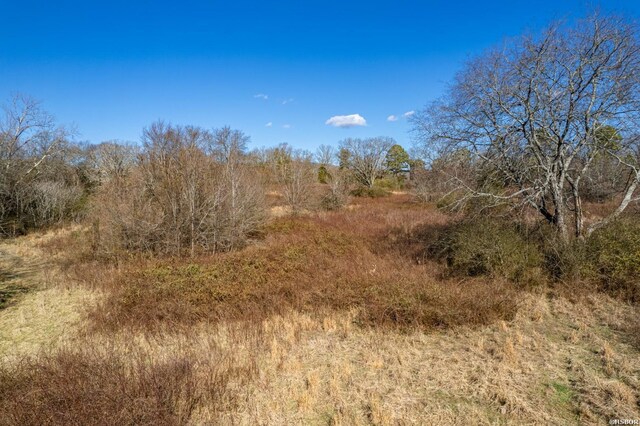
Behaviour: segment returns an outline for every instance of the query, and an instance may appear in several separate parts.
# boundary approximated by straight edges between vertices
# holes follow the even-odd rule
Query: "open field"
[[[0,178],[0,426],[81,425],[563,425],[640,424],[640,2],[596,0],[592,2],[411,2],[210,2],[39,2],[5,2],[0,36]]]
[[[63,229],[1,242],[3,292],[14,291],[0,312],[0,424],[429,424],[445,421],[485,424],[601,424],[612,418],[640,418],[640,353],[638,308],[588,287],[544,281],[517,284],[495,276],[462,277],[448,274],[445,265],[424,254],[430,239],[453,219],[429,205],[416,204],[406,193],[381,199],[357,199],[344,210],[272,218],[258,238],[240,251],[189,258],[134,258],[100,262],[86,255],[86,232],[83,228]]]

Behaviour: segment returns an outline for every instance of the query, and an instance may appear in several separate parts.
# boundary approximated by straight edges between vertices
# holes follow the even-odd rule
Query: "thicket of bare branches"
[[[326,210],[337,210],[342,208],[347,205],[350,199],[350,177],[345,170],[341,170],[336,167],[328,168],[327,179],[327,188],[320,201],[320,207]]]
[[[314,157],[309,151],[294,149],[285,142],[274,147],[258,149],[252,152],[252,159],[259,170],[264,182],[281,195],[286,206],[295,214],[307,210],[315,208],[317,203],[317,190],[316,186],[318,182],[317,164],[313,163]],[[327,158],[331,156],[331,149],[324,146],[328,151]]]
[[[137,146],[121,141],[107,141],[98,144],[85,147],[83,169],[87,183],[91,187],[100,185],[109,182],[110,180],[125,177],[135,165],[140,150]]]
[[[455,199],[460,195],[460,182],[471,183],[475,171],[471,160],[471,156],[465,151],[460,151],[441,156],[431,162],[427,169],[423,165],[412,167],[412,175],[413,191],[422,202],[436,202],[445,203]]]
[[[264,219],[263,192],[257,178],[245,162],[246,136],[240,132],[225,128],[211,132],[192,126],[173,126],[158,121],[144,131],[142,150],[134,166],[124,175],[114,175],[100,190],[95,203],[97,246],[110,252],[121,250],[145,251],[176,255],[187,252],[193,255],[199,251],[213,252],[232,249],[243,245],[250,236],[258,230]]]
[[[638,143],[638,119],[640,115],[640,47],[636,27],[621,19],[595,15],[570,29],[555,24],[539,38],[524,37],[503,48],[490,51],[470,63],[458,76],[447,97],[415,115],[413,122],[425,148],[434,154],[445,157],[457,152],[468,152],[475,175],[461,178],[452,173],[448,176],[464,194],[461,201],[477,198],[485,199],[486,205],[506,205],[532,208],[558,229],[560,235],[566,240],[572,230],[578,236],[588,235],[620,215],[630,203],[638,199],[637,187],[640,182],[640,169]],[[605,195],[620,200],[611,216],[585,226],[582,202],[593,183],[601,184]]]
[[[70,164],[70,158],[73,154],[69,140],[70,132],[62,126],[56,125],[54,118],[44,110],[38,102],[27,96],[18,94],[13,96],[9,104],[4,107],[4,115],[0,120],[0,235],[13,235],[24,232],[28,228],[50,225],[72,215],[81,201],[83,193],[78,177]]]
[[[335,148],[330,145],[326,145],[322,144],[317,148],[315,156],[316,161],[319,165],[324,166],[331,166],[336,164],[337,158],[337,153]]]
[[[289,150],[287,158],[279,164],[278,175],[285,201],[295,215],[296,214],[306,209],[310,208],[313,202],[314,186],[317,180],[316,168],[312,162],[312,155],[306,151],[294,150]]]
[[[373,188],[376,179],[382,175],[386,167],[386,157],[391,147],[396,144],[392,138],[386,137],[365,138],[367,139],[353,138],[348,138],[340,142],[340,166],[344,169],[350,170],[355,180],[364,187]]]

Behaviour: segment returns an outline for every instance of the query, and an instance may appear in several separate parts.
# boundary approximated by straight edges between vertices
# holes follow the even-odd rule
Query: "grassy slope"
[[[21,356],[33,354],[44,348],[55,347],[58,343],[75,334],[84,318],[82,306],[95,303],[96,294],[85,287],[72,285],[64,278],[56,264],[39,246],[43,243],[58,237],[58,232],[43,233],[6,241],[0,243],[0,306],[0,360],[8,362]]]
[[[416,206],[400,195],[381,200],[363,200],[346,211],[294,219],[280,218],[270,225],[266,239],[239,253],[190,260],[138,261],[115,268],[89,263],[72,267],[67,274],[42,274],[43,254],[34,238],[20,238],[9,252],[35,268],[30,282],[48,282],[44,289],[28,293],[0,313],[0,349],[6,357],[45,351],[17,366],[5,359],[0,374],[0,424],[39,423],[45,415],[53,423],[201,423],[210,421],[251,424],[422,424],[450,420],[478,423],[539,424],[601,423],[610,418],[640,418],[640,356],[630,328],[638,311],[601,294],[588,294],[574,300],[542,288],[533,291],[513,290],[488,280],[442,281],[439,266],[420,257],[422,243],[414,232],[418,225],[441,226],[447,219],[433,210]],[[75,236],[58,245],[59,258],[71,247]],[[70,278],[90,285],[70,285]]]

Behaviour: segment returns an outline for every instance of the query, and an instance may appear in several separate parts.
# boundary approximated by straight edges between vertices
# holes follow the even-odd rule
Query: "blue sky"
[[[353,1],[349,2],[304,0],[282,2],[216,1],[117,1],[103,2],[2,0],[0,32],[0,97],[4,101],[16,90],[39,99],[61,123],[75,125],[80,139],[95,142],[112,139],[138,141],[143,127],[160,118],[178,124],[194,124],[209,128],[228,125],[245,131],[252,139],[252,148],[286,142],[297,148],[315,149],[319,144],[335,144],[344,137],[391,136],[407,147],[412,143],[404,113],[417,110],[440,95],[467,58],[522,32],[535,32],[555,19],[575,19],[596,8],[609,12],[623,13],[634,19],[640,16],[640,2],[633,0],[594,2],[566,0],[542,1]],[[357,114],[366,119],[366,126],[343,128],[325,124],[330,117]],[[388,122],[390,114],[399,118]]]

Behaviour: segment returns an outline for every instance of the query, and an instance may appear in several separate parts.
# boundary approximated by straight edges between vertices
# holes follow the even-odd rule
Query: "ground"
[[[64,254],[82,234],[82,228],[65,229],[3,241],[0,245],[3,305],[0,314],[0,382],[0,424],[71,424],[429,424],[454,421],[475,424],[602,424],[611,419],[640,419],[640,348],[634,332],[638,309],[596,292],[572,295],[549,284],[515,291],[503,304],[516,303],[514,311],[475,301],[449,305],[453,297],[463,298],[467,288],[476,298],[501,297],[490,292],[508,284],[488,280],[461,282],[442,276],[442,266],[420,257],[420,241],[415,231],[447,220],[431,207],[421,207],[399,193],[387,199],[359,201],[343,212],[276,218],[264,237],[239,253],[188,260],[138,260],[105,266],[87,261],[83,268],[70,268]],[[182,311],[185,305],[155,299],[157,289],[177,301],[187,289],[200,289],[188,297],[189,316]],[[342,278],[375,301],[362,300],[336,283]],[[400,289],[376,300],[372,295],[387,285]],[[259,308],[248,314],[256,300],[282,305]],[[403,296],[427,300],[429,292],[441,293],[434,301],[401,300]],[[138,306],[151,300],[161,301],[153,310]],[[469,315],[468,309],[486,309],[491,315]],[[233,278],[232,288],[210,283]],[[466,320],[456,322],[438,304]],[[407,321],[402,312],[418,315],[421,321]],[[354,302],[346,305],[328,293],[332,292]],[[255,291],[254,286],[269,285],[265,294]],[[295,285],[277,284],[275,280],[295,280]],[[268,260],[279,263],[274,267],[263,267]]]

